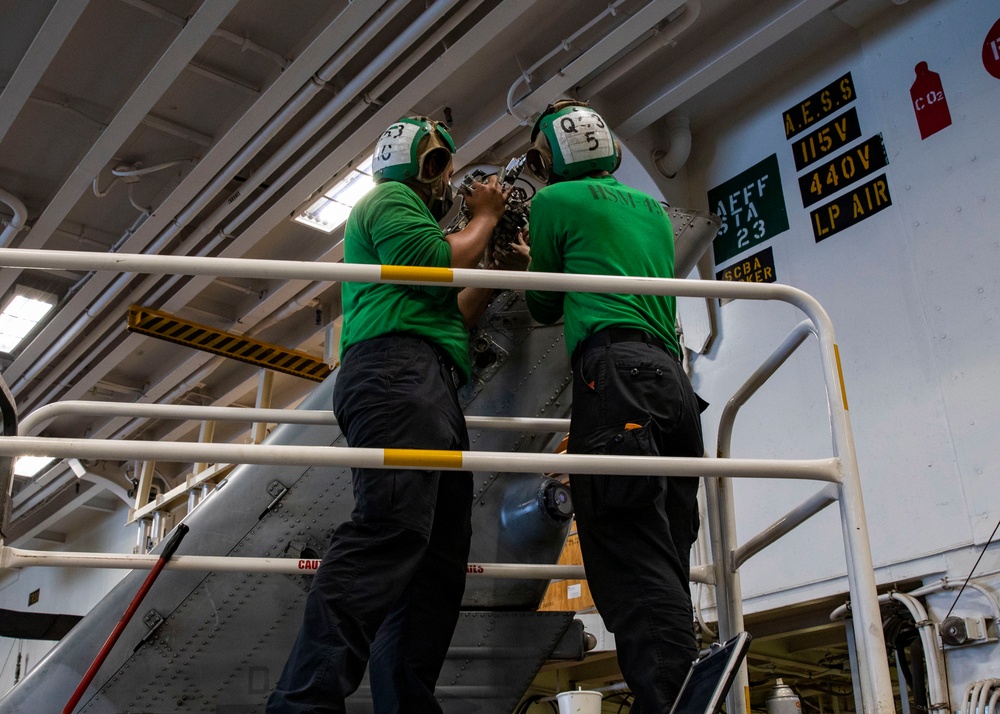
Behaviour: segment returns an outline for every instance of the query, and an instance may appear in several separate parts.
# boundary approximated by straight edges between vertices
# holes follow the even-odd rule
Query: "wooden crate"
[[[563,580],[551,582],[538,609],[544,611],[578,611],[591,609],[595,606],[586,580]],[[565,544],[559,560],[559,564],[583,565],[579,541],[574,522],[571,532]]]

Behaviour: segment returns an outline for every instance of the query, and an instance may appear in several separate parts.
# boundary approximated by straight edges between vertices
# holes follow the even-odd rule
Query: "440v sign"
[[[798,182],[803,203],[803,207],[807,207],[835,193],[850,184],[875,173],[887,165],[888,161],[881,135],[876,135],[805,174],[799,177]]]

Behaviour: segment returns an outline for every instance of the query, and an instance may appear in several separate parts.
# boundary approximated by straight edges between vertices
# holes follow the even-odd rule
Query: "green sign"
[[[713,244],[715,264],[719,265],[784,231],[789,228],[776,154],[772,155],[708,192],[709,209],[722,219],[722,224]]]

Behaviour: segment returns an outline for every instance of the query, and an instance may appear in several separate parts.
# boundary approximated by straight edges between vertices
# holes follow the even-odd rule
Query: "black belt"
[[[632,328],[607,328],[592,334],[579,342],[571,358],[573,363],[586,350],[596,347],[602,347],[617,343],[636,342],[644,343],[659,348],[676,360],[678,359],[674,352],[669,348],[663,340],[643,330]]]
[[[461,373],[451,356],[446,350],[435,342],[426,337],[404,333],[405,336],[412,337],[421,341],[428,345],[437,356],[439,361],[447,370],[456,389],[460,387],[462,383]]]

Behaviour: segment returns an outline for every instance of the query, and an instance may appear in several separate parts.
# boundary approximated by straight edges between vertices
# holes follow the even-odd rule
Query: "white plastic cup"
[[[559,710],[559,714],[601,714],[602,704],[602,692],[586,690],[577,690],[558,693],[557,698]]]

